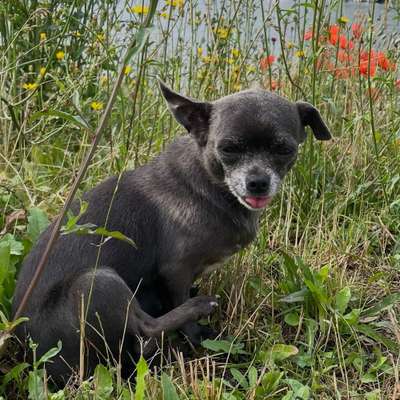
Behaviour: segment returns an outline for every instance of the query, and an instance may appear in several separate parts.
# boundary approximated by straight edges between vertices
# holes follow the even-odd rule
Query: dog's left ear
[[[212,107],[210,103],[197,101],[181,95],[168,88],[162,81],[159,81],[160,88],[164,97],[166,100],[169,108],[177,121],[186,128],[189,133],[192,134],[200,146],[204,146],[207,142],[210,116]]]
[[[311,104],[306,102],[298,101],[296,104],[301,121],[304,126],[310,126],[312,130],[315,137],[319,140],[327,140],[331,139],[331,134],[327,126],[323,120],[318,110]],[[304,134],[302,139],[305,140],[305,134]]]

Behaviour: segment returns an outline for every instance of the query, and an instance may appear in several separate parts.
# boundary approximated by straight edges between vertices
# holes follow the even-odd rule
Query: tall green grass
[[[400,394],[399,381],[400,163],[399,69],[394,64],[400,55],[394,39],[377,20],[378,5],[370,5],[369,17],[346,21],[343,2],[295,2],[289,11],[279,4],[245,0],[207,2],[202,6],[194,1],[161,3],[149,38],[128,68],[110,118],[110,122],[78,193],[94,186],[105,177],[147,162],[181,131],[168,112],[158,91],[156,76],[187,95],[210,100],[248,87],[261,86],[294,100],[309,100],[319,107],[335,138],[329,143],[319,144],[310,136],[304,144],[296,166],[286,180],[279,196],[264,216],[258,238],[251,247],[234,257],[223,269],[201,280],[202,291],[221,295],[221,307],[210,323],[222,332],[221,340],[207,342],[187,359],[171,350],[161,370],[151,372],[143,359],[137,366],[136,384],[122,381],[117,366],[98,367],[93,378],[58,391],[48,383],[44,367],[56,351],[28,366],[14,356],[18,344],[9,339],[2,352],[0,392],[7,398],[49,398],[283,399],[394,399]],[[10,303],[19,265],[42,229],[59,211],[93,139],[90,131],[97,126],[115,80],[128,37],[133,37],[144,17],[142,3],[101,1],[13,1],[0,3],[0,234],[0,330],[10,326]],[[399,15],[399,7],[394,1],[383,10]],[[353,31],[352,23],[361,23],[361,38]],[[378,55],[368,50],[383,51],[389,68]],[[340,28],[335,41],[333,24]],[[344,36],[347,44],[343,50],[340,35]]]

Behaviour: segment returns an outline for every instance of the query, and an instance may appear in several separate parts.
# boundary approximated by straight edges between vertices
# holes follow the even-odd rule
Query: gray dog
[[[82,295],[87,306],[85,337],[85,367],[89,374],[99,362],[112,359],[120,360],[123,366],[132,366],[131,358],[136,359],[142,353],[148,356],[155,352],[156,340],[164,332],[180,330],[195,344],[212,334],[209,328],[199,325],[196,321],[212,312],[217,303],[216,298],[208,296],[190,297],[190,290],[197,277],[250,243],[256,236],[260,214],[278,191],[281,181],[295,162],[299,144],[306,139],[305,126],[310,126],[317,140],[329,140],[331,136],[317,109],[305,102],[293,103],[265,90],[250,90],[237,93],[212,102],[199,102],[175,93],[161,83],[161,90],[173,115],[189,134],[179,137],[162,153],[146,165],[123,174],[121,178],[111,177],[84,195],[89,207],[78,223],[91,223],[121,232],[135,241],[137,249],[123,241],[112,239],[101,245],[101,251],[96,247],[101,241],[91,236],[66,235],[59,238],[25,312],[29,320],[18,328],[17,334],[22,340],[29,335],[39,344],[39,355],[62,340],[62,353],[46,368],[55,380],[66,379],[80,363],[80,307]],[[50,234],[51,225],[43,234],[24,262],[18,281],[13,306],[15,310],[28,286]]]

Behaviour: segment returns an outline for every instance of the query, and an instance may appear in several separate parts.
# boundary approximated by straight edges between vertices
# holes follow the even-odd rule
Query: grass
[[[47,384],[44,368],[56,351],[30,365],[14,358],[17,345],[12,338],[1,350],[0,396],[11,399],[115,398],[216,399],[395,399],[400,397],[399,365],[400,327],[399,323],[400,239],[400,135],[398,46],[376,17],[378,5],[370,4],[369,18],[347,21],[342,2],[295,2],[290,10],[249,0],[234,0],[201,7],[196,1],[160,3],[149,39],[130,62],[110,116],[110,121],[77,195],[111,175],[147,162],[181,131],[167,111],[156,84],[157,75],[185,94],[204,99],[213,99],[257,84],[294,100],[307,100],[319,107],[335,137],[332,142],[321,144],[308,137],[296,164],[275,201],[264,216],[257,240],[220,270],[201,280],[201,292],[221,295],[221,307],[209,322],[222,333],[221,339],[206,342],[187,359],[172,350],[160,369],[152,371],[143,359],[137,366],[136,384],[120,380],[117,365],[99,366],[93,378],[72,383],[62,390]],[[145,16],[140,2],[125,4],[105,1],[13,1],[0,4],[0,208],[0,330],[10,328],[10,303],[19,266],[45,225],[61,210],[74,178],[93,140],[92,135],[111,92],[126,44],[124,38],[133,36]],[[392,15],[400,16],[399,2],[390,2]],[[259,23],[252,19],[256,11]]]

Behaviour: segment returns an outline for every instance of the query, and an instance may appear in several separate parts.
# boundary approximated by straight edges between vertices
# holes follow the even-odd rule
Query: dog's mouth
[[[272,198],[268,196],[248,196],[242,198],[245,203],[253,209],[260,209],[264,208],[268,205],[269,205],[272,200]]]

